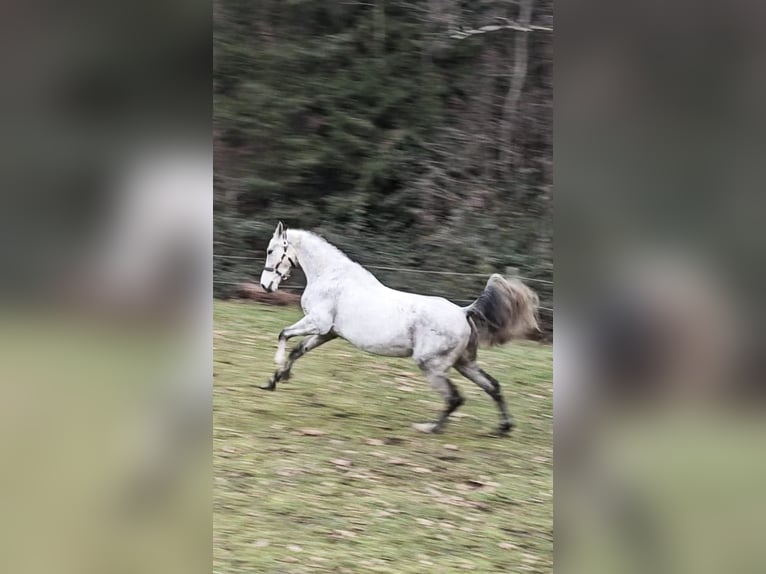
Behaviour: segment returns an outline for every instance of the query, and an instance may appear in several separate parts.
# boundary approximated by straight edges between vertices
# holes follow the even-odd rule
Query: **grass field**
[[[292,379],[271,393],[257,389],[274,371],[273,359],[278,331],[300,317],[300,310],[271,307],[248,303],[216,302],[214,313],[215,386],[214,400],[214,573],[391,572],[396,574],[434,572],[551,572],[553,547],[552,470],[552,347],[525,342],[479,352],[480,364],[503,384],[506,398],[518,426],[508,439],[490,437],[498,422],[494,404],[478,387],[455,372],[452,378],[467,400],[441,435],[424,435],[411,429],[411,423],[431,420],[443,406],[410,359],[392,359],[364,354],[338,339],[306,355],[295,364]]]

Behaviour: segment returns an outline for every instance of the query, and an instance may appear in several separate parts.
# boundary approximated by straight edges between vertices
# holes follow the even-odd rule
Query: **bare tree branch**
[[[517,34],[515,38],[514,53],[514,60],[510,84],[503,107],[503,133],[505,141],[501,149],[501,169],[505,170],[506,177],[510,177],[515,163],[515,154],[513,148],[514,126],[518,110],[518,106],[526,79],[528,63],[528,34]],[[527,29],[530,25],[533,8],[533,0],[521,0],[519,17],[521,25]]]
[[[511,21],[512,20],[503,19],[506,23],[487,25],[478,28],[470,29],[454,29],[450,31],[449,38],[460,40],[474,35],[481,34],[503,30],[511,30],[523,32],[534,32],[538,31],[547,32],[553,32],[553,28],[548,26],[534,25],[528,23]],[[522,18],[523,21],[523,13]]]

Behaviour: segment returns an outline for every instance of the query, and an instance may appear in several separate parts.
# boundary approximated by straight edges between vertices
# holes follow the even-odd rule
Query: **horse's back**
[[[461,308],[442,298],[413,294],[395,290],[379,284],[345,292],[338,302],[335,329],[339,335],[361,349],[378,354],[394,356],[410,356],[425,338],[435,345],[459,344],[470,336],[470,327]]]

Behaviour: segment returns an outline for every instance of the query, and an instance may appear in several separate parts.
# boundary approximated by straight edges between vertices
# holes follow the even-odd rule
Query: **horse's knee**
[[[440,376],[444,376],[454,364],[454,361],[450,360],[449,354],[445,353],[441,353],[439,354],[430,354],[427,356],[413,356],[413,360],[422,372],[427,376],[431,374]]]

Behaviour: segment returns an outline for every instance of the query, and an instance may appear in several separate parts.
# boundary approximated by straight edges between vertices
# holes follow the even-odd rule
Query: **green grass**
[[[532,343],[515,343],[501,349],[480,350],[479,363],[503,383],[506,399],[518,425],[508,439],[489,437],[499,421],[492,399],[454,371],[452,378],[467,400],[441,435],[425,435],[412,430],[411,423],[432,420],[442,407],[442,401],[429,387],[411,360],[371,356],[338,339],[311,352],[295,363],[292,379],[272,392],[255,389],[271,375],[278,331],[301,317],[300,310],[245,303],[217,302],[214,311],[215,386],[214,397],[214,573],[390,572],[398,574],[432,572],[552,572],[552,348]]]

